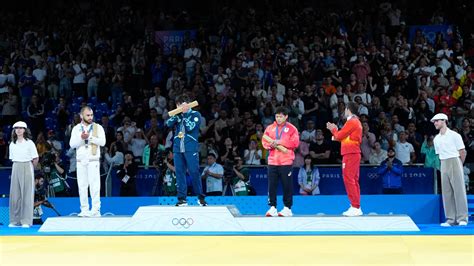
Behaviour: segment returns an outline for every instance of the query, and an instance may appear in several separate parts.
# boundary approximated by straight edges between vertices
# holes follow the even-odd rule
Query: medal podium
[[[156,234],[163,233],[174,233],[178,234],[195,233],[227,233],[291,233],[298,232],[302,233],[333,232],[416,232],[420,230],[410,217],[406,215],[368,215],[356,217],[333,216],[327,215],[310,215],[287,217],[270,217],[246,215],[241,215],[238,209],[232,205],[199,207],[195,206],[180,207],[156,205],[157,206],[140,206],[133,216],[106,216],[91,218],[73,216],[48,218],[38,231],[43,233],[54,232],[60,233],[75,232],[147,232]]]

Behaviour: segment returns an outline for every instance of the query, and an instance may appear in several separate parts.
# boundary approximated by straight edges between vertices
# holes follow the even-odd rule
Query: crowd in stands
[[[301,135],[301,144],[297,151],[295,166],[302,166],[308,153],[316,164],[340,163],[339,145],[331,140],[325,125],[329,120],[342,126],[345,105],[350,101],[357,102],[364,127],[362,150],[364,163],[380,164],[386,157],[388,148],[393,148],[402,164],[424,163],[437,168],[436,155],[431,152],[433,135],[437,133],[429,120],[435,113],[444,112],[450,117],[450,125],[461,133],[467,149],[467,165],[474,164],[473,97],[474,36],[465,24],[458,25],[450,39],[440,33],[432,43],[419,30],[410,40],[409,25],[467,23],[458,16],[472,9],[472,4],[455,1],[460,7],[446,9],[452,3],[436,2],[415,12],[408,2],[363,1],[364,6],[344,9],[337,6],[305,6],[298,2],[293,5],[285,1],[264,1],[254,7],[213,2],[212,14],[202,16],[203,6],[194,14],[192,8],[169,12],[152,3],[128,4],[121,2],[93,1],[70,4],[56,3],[57,7],[0,12],[0,73],[1,109],[0,156],[5,166],[11,125],[19,119],[25,119],[30,126],[40,154],[53,149],[66,159],[71,128],[81,120],[77,114],[82,106],[89,105],[94,109],[96,122],[102,124],[108,136],[104,159],[110,163],[121,164],[126,151],[131,151],[136,160],[145,165],[153,164],[159,151],[171,147],[172,130],[163,126],[169,111],[175,108],[174,97],[184,93],[200,103],[196,109],[202,113],[201,136],[201,153],[202,163],[212,152],[221,164],[240,156],[246,165],[266,164],[267,151],[262,147],[261,138],[265,127],[274,121],[274,109],[282,104],[290,109],[289,121],[299,128]],[[169,55],[154,41],[153,32],[160,30],[187,30],[196,29],[196,38],[185,35],[181,47],[173,47]]]

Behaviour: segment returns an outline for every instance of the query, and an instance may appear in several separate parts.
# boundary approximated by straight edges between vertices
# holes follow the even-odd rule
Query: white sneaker
[[[293,216],[291,209],[289,209],[289,208],[285,206],[279,213],[278,211],[278,216],[283,217],[289,217]]]
[[[360,216],[364,214],[363,213],[361,209],[362,208],[355,208],[351,206],[348,210],[342,213],[342,215],[350,217]]]
[[[20,227],[20,225],[11,223],[7,226],[11,228]]]
[[[467,226],[467,222],[465,221],[461,221],[457,224],[460,226]]]
[[[89,217],[101,217],[101,215],[100,211],[91,211],[89,215]]]
[[[271,208],[266,212],[265,216],[268,217],[277,217],[278,215],[277,208],[276,210],[275,206],[271,206]]]
[[[20,227],[25,228],[30,228],[30,225],[28,224],[22,224],[22,226]]]
[[[78,217],[89,217],[91,213],[89,212],[91,211],[81,211],[78,215]]]
[[[441,222],[440,226],[445,227],[449,227],[454,226],[450,223],[446,222],[442,223]]]

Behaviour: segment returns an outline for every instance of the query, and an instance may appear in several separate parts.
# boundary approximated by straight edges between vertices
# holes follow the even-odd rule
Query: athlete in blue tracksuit
[[[180,106],[183,110],[183,113],[173,116],[166,121],[166,125],[171,128],[171,127],[175,126],[173,142],[174,164],[176,169],[177,185],[177,194],[178,202],[175,206],[186,206],[187,204],[186,198],[187,192],[186,171],[188,171],[193,181],[193,188],[194,192],[198,197],[198,204],[202,206],[206,206],[206,204],[202,190],[202,185],[199,170],[199,142],[198,142],[201,118],[201,114],[198,112],[190,109],[186,104],[190,102],[188,96],[184,95],[177,97],[176,102],[178,109]]]

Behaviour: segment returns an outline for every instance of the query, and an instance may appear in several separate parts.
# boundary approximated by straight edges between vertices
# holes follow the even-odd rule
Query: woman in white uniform
[[[34,188],[34,168],[38,162],[38,153],[35,145],[31,138],[32,138],[31,133],[27,127],[26,123],[22,121],[18,121],[13,126],[12,138],[9,147],[9,157],[13,162],[11,178],[9,205],[10,222],[9,227],[16,227],[20,226],[24,228],[29,228],[33,223]]]

